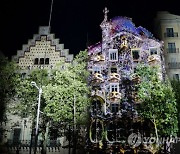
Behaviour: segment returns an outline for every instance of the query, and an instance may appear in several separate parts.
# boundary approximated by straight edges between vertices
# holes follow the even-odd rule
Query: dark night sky
[[[93,44],[101,40],[101,31],[99,26],[103,19],[103,13],[102,11],[106,5],[110,11],[108,15],[109,19],[116,16],[126,16],[132,18],[132,19],[136,26],[142,26],[153,32],[153,19],[155,16],[157,11],[169,11],[175,14],[180,15],[180,11],[178,5],[178,0],[170,0],[172,1],[164,0],[138,0],[134,1],[122,0],[60,0],[54,0],[51,24],[51,33],[55,33],[55,37],[60,39],[60,43],[64,43],[66,48],[70,49],[70,53],[75,54],[79,52],[79,50],[83,50],[86,48],[87,34],[88,36],[89,44]],[[28,39],[32,39],[33,35],[38,33],[39,26],[48,26],[50,7],[51,0],[1,0],[0,3],[0,45],[0,49],[6,56],[10,56],[16,54],[16,52],[22,48],[22,45],[27,43]]]

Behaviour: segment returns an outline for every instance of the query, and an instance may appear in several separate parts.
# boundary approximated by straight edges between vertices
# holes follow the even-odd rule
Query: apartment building
[[[164,50],[165,64],[166,72],[170,79],[174,79],[179,80],[180,78],[180,51],[179,53],[180,45],[180,16],[172,14],[166,11],[161,11],[163,12],[158,12],[156,17],[155,20],[155,32],[157,36],[158,36],[160,40],[163,40],[164,44]]]

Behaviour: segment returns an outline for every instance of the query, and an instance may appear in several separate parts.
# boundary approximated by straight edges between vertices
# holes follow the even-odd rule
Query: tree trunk
[[[48,136],[49,128],[49,122],[47,122],[46,125],[45,129],[42,134],[43,141],[41,142],[43,142],[42,145],[42,152],[40,153],[45,154],[47,153],[46,149],[47,145],[46,147],[47,143]]]
[[[69,124],[68,136],[69,146],[69,152],[68,150],[69,154],[71,153],[71,145],[70,147],[71,141],[70,143],[71,139],[71,135],[70,132],[71,134],[70,126]]]
[[[159,147],[159,143],[158,132],[156,122],[156,121],[154,117],[153,121],[155,129],[156,139],[156,141]]]

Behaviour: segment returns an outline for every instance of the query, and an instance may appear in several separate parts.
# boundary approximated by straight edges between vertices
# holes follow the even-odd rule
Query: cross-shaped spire
[[[103,9],[104,15],[104,21],[107,21],[107,14],[109,11],[106,6],[104,10]]]

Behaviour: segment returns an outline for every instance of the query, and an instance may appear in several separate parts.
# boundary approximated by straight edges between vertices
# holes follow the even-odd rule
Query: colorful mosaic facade
[[[89,78],[89,83],[92,88],[91,97],[92,95],[91,108],[91,120],[89,128],[89,146],[91,150],[100,149],[104,150],[108,153],[115,150],[126,149],[121,145],[125,145],[124,143],[131,131],[129,128],[133,128],[133,122],[139,118],[135,107],[139,102],[137,95],[137,90],[135,85],[140,82],[140,78],[134,74],[138,64],[142,63],[146,65],[152,65],[159,66],[159,77],[162,81],[165,77],[162,50],[162,43],[155,39],[151,33],[142,27],[135,27],[131,19],[126,17],[116,17],[110,20],[107,20],[107,15],[108,11],[106,8],[104,12],[105,14],[104,19],[100,26],[102,30],[102,41],[94,45],[89,47],[88,52],[89,57],[88,68],[91,74]]]

